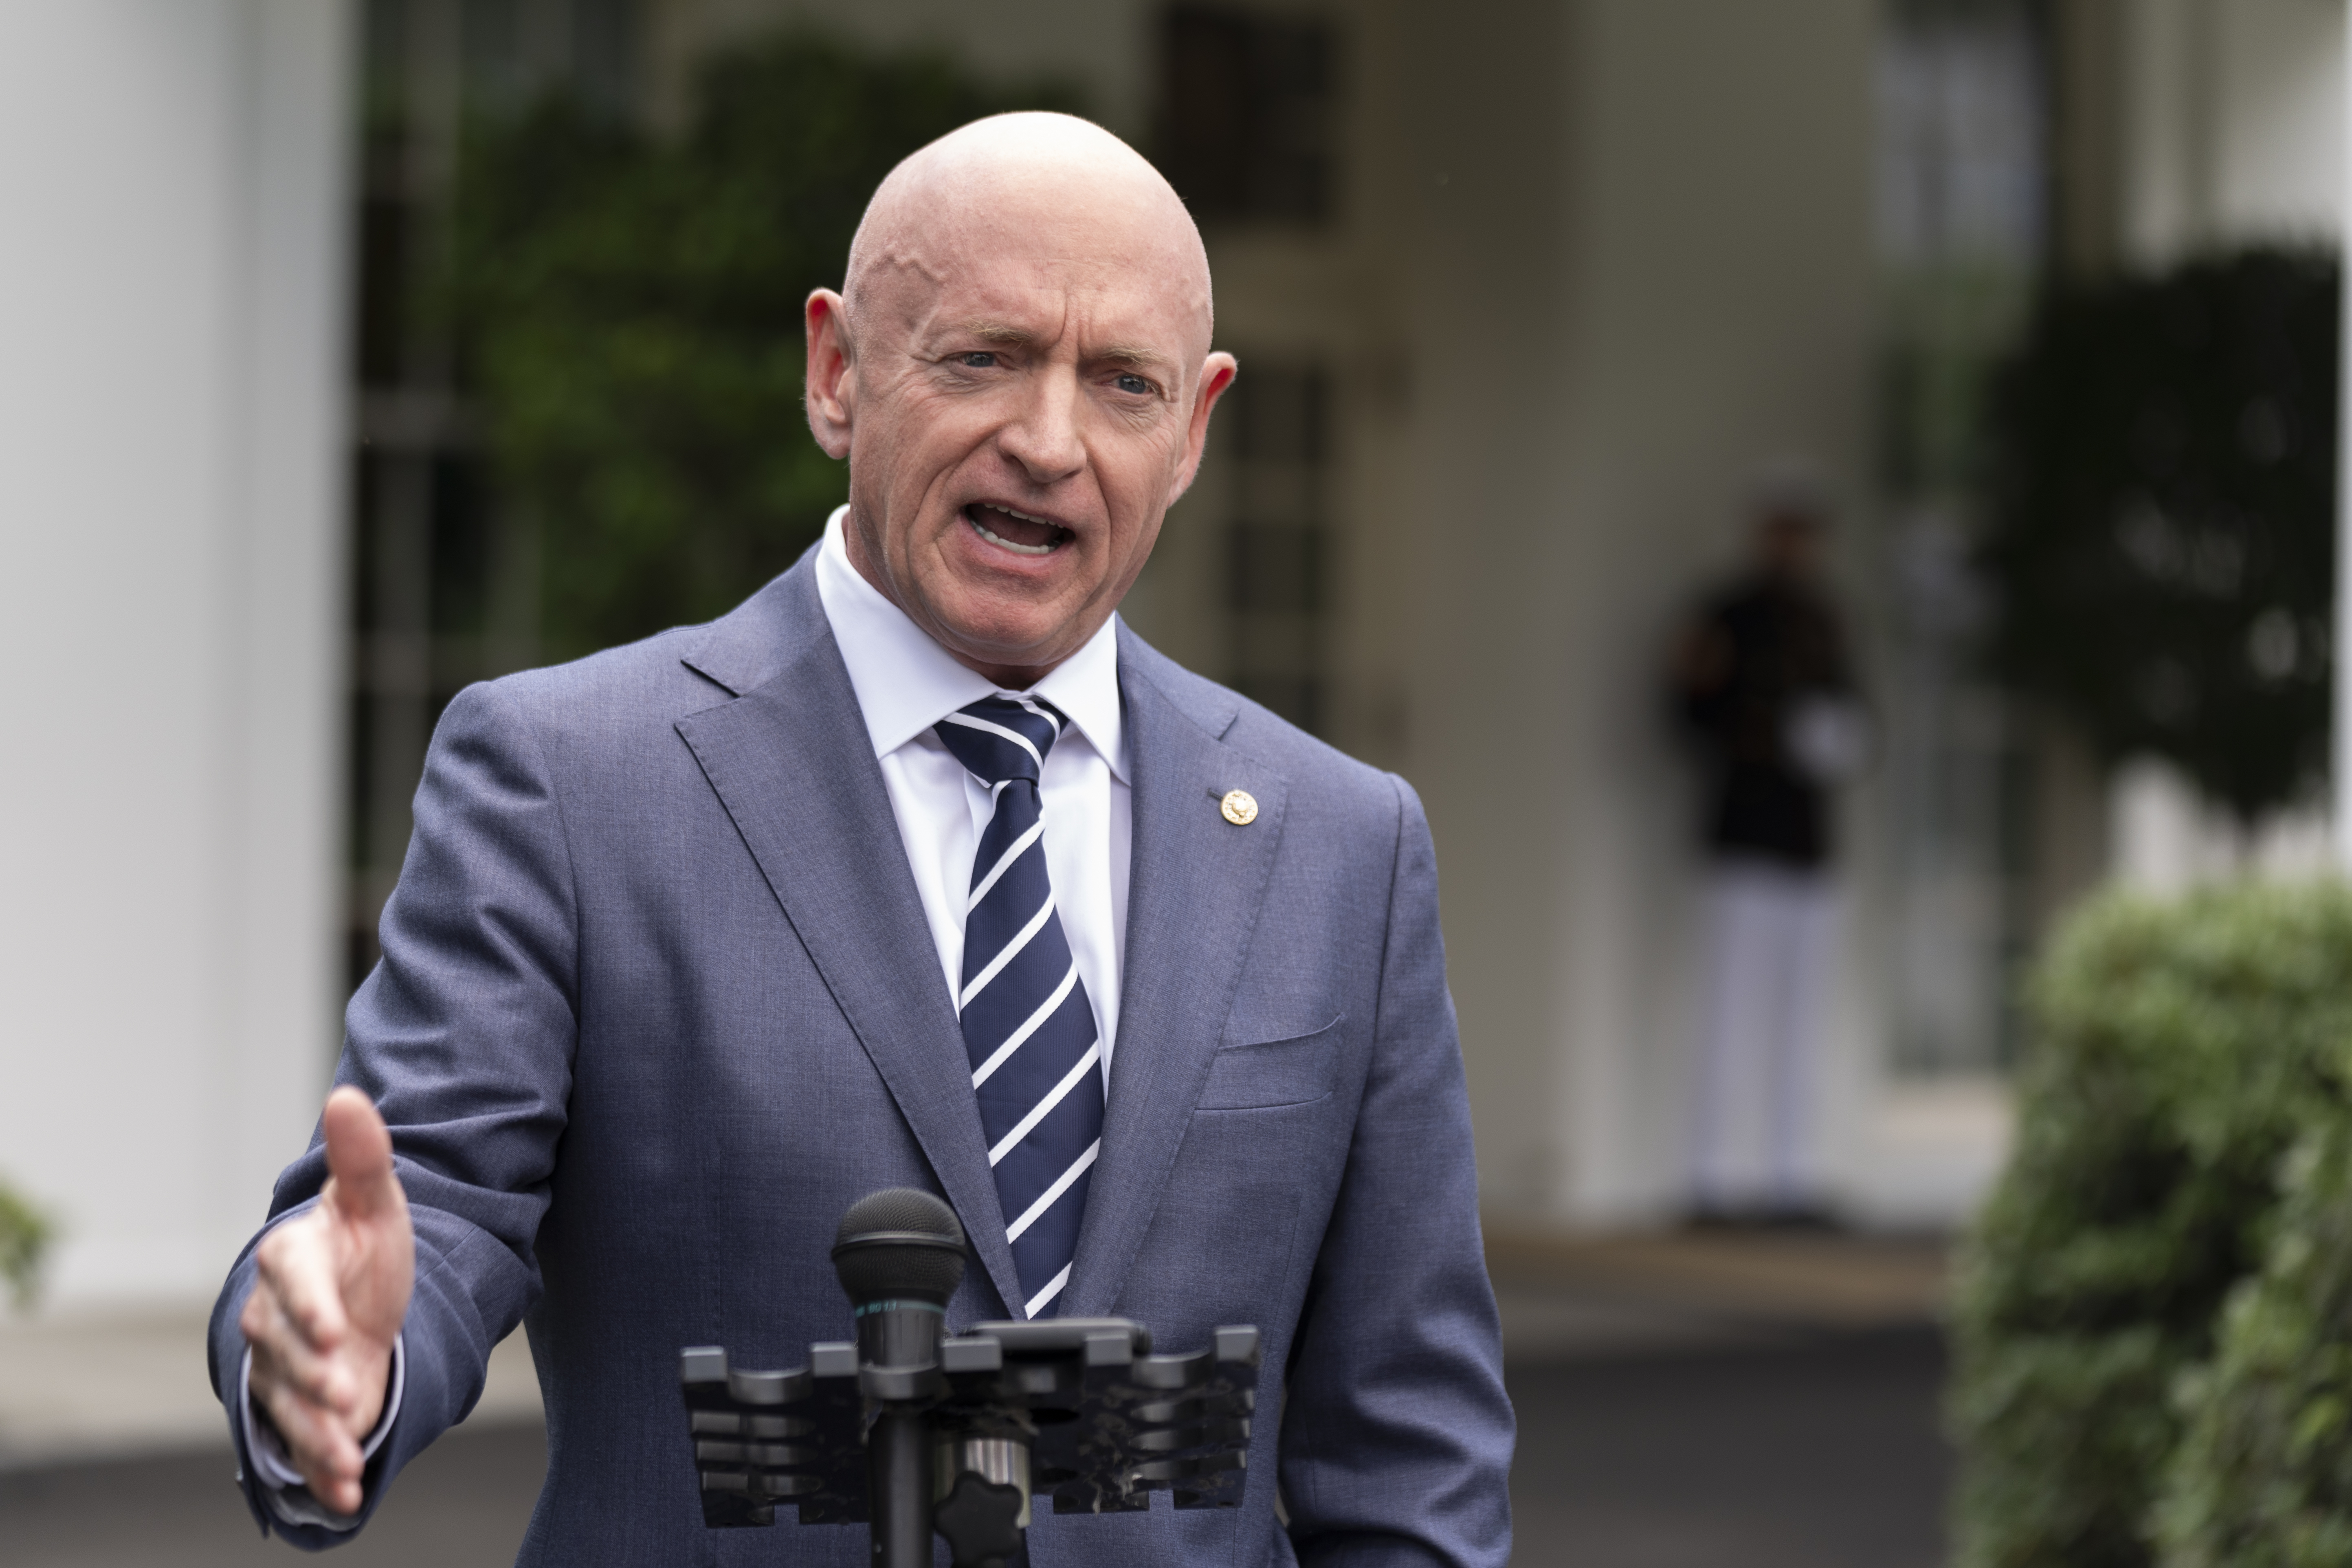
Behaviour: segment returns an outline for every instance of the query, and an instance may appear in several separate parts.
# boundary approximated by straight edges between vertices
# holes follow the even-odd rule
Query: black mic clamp
[[[925,1568],[934,1531],[947,1540],[957,1568],[1003,1568],[1020,1553],[1034,1493],[1051,1493],[1056,1514],[1144,1510],[1151,1489],[1168,1489],[1179,1509],[1237,1507],[1242,1500],[1259,1352],[1255,1327],[1218,1328],[1210,1348],[1190,1355],[1153,1355],[1149,1330],[1123,1318],[978,1323],[961,1336],[945,1334],[945,1305],[964,1273],[964,1236],[950,1207],[933,1194],[900,1187],[873,1194],[850,1207],[832,1253],[857,1325],[856,1342],[813,1344],[807,1366],[776,1373],[735,1372],[719,1346],[682,1351],[681,1375],[707,1526],[772,1526],[777,1502],[793,1503],[801,1524],[868,1522],[874,1568]]]

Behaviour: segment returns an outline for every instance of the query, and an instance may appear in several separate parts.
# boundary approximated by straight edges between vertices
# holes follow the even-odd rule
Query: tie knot
[[[1038,782],[1044,761],[1067,722],[1066,716],[1039,698],[1012,699],[991,697],[974,702],[944,718],[934,729],[941,741],[971,774],[991,787],[1017,778]]]

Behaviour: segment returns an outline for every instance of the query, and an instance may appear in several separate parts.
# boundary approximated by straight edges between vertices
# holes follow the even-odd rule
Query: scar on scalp
[[[949,280],[948,270],[927,260],[919,251],[910,247],[894,246],[870,262],[869,266],[882,266],[919,276],[936,287],[943,287]]]

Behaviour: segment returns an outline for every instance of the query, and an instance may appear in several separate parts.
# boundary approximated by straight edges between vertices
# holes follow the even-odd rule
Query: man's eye
[[[970,352],[958,356],[961,363],[968,368],[992,368],[997,363],[997,356],[992,352]]]
[[[1154,391],[1152,384],[1144,377],[1132,374],[1125,374],[1117,378],[1116,384],[1121,392],[1137,395],[1149,395]]]

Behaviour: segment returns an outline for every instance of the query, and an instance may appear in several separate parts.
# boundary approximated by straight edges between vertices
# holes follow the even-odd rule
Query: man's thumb
[[[392,1143],[387,1126],[369,1098],[358,1089],[346,1085],[336,1088],[326,1101],[322,1121],[328,1167],[334,1183],[333,1202],[356,1217],[371,1217],[399,1201],[402,1196],[394,1168]]]

